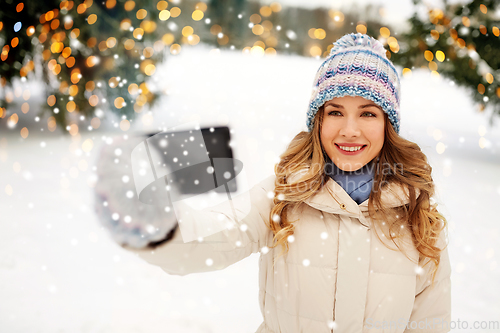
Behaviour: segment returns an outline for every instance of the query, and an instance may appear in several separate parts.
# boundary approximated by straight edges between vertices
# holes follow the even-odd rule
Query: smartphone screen
[[[171,172],[165,176],[169,182],[174,182],[181,194],[188,194],[195,195],[213,191],[221,193],[226,192],[237,192],[236,181],[232,181],[242,168],[241,162],[234,159],[230,143],[230,131],[228,127],[212,127],[199,130],[176,131],[147,134],[147,143],[160,153],[162,161]]]

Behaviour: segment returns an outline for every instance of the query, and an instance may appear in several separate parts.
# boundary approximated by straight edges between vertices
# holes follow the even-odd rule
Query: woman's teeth
[[[351,151],[349,152],[356,151],[360,150],[363,146],[353,147],[351,147],[339,146],[342,150],[347,151]]]

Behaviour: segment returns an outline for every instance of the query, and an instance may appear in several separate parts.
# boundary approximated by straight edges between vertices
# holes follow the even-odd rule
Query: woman
[[[222,269],[254,253],[261,252],[259,279],[260,290],[259,299],[264,320],[257,333],[338,332],[448,332],[450,319],[450,266],[445,244],[445,220],[431,203],[434,187],[429,164],[417,145],[399,136],[399,78],[393,65],[386,57],[382,44],[367,35],[351,34],[339,39],[318,71],[307,117],[308,132],[301,132],[292,141],[275,169],[275,175],[258,184],[249,193],[251,208],[247,214],[236,216],[227,203],[206,211],[203,222],[225,219],[231,226],[198,242],[183,243],[180,228],[173,229],[165,241],[143,249],[124,246],[170,274],[180,275]]]

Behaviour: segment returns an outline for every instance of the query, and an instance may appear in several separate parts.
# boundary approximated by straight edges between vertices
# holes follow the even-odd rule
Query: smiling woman
[[[434,191],[431,168],[419,146],[399,136],[399,77],[393,65],[386,57],[383,45],[367,35],[349,34],[338,40],[317,73],[307,115],[307,131],[300,132],[291,142],[275,167],[275,174],[257,185],[242,197],[237,197],[215,207],[194,213],[186,206],[179,212],[160,218],[150,208],[118,207],[120,200],[113,200],[113,208],[131,212],[127,220],[108,214],[108,224],[116,225],[142,239],[148,236],[132,229],[130,222],[146,225],[156,223],[161,233],[158,240],[142,248],[123,246],[171,275],[181,275],[222,269],[255,253],[260,253],[259,270],[259,300],[263,318],[257,333],[302,332],[328,333],[407,332],[448,332],[451,319],[450,278],[451,271],[445,240],[446,221],[431,201]],[[184,216],[191,216],[193,230],[224,226],[220,231],[184,244],[181,228],[186,226]],[[117,197],[113,189],[101,189],[102,194]],[[109,169],[108,173],[116,176],[120,173]]]

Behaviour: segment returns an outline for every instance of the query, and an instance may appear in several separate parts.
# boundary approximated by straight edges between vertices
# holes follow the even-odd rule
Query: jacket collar
[[[323,212],[335,214],[344,215],[358,219],[364,226],[369,227],[368,222],[363,214],[368,211],[368,199],[358,205],[339,184],[329,177],[327,181],[319,191],[304,201],[308,205]],[[399,207],[409,203],[409,193],[407,187],[397,184],[391,183],[382,190],[382,202],[388,207]],[[292,182],[297,180],[309,170],[305,168],[288,178]]]

